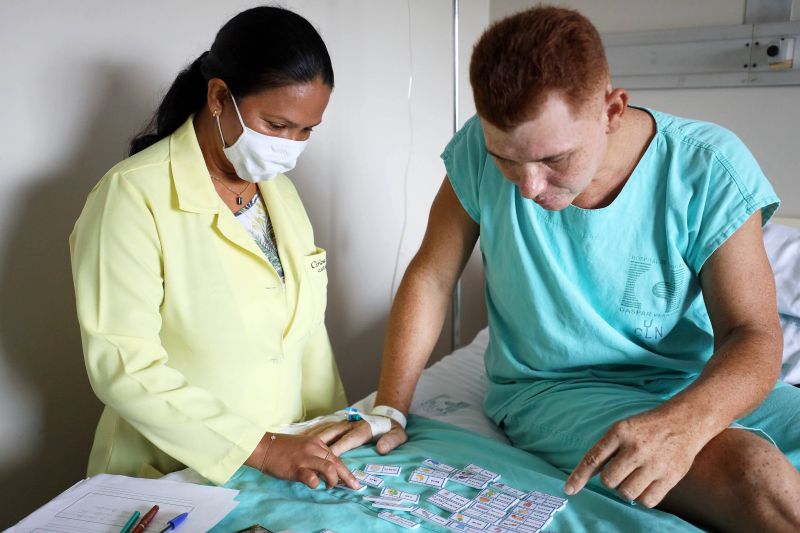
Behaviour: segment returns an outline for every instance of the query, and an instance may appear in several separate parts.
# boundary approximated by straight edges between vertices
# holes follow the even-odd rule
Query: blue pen
[[[174,518],[168,522],[166,527],[158,533],[165,533],[178,527],[187,517],[188,513],[184,512]]]
[[[121,533],[128,533],[128,532],[133,526],[139,518],[140,514],[140,512],[139,511],[135,511],[123,527],[120,532]]]

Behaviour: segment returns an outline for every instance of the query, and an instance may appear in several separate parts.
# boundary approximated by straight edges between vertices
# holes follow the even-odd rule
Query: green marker
[[[136,510],[126,523],[121,530],[120,533],[127,533],[140,517],[140,512]]]

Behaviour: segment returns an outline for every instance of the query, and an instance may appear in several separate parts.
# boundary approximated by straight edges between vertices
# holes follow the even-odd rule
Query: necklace
[[[236,195],[236,204],[239,206],[243,205],[243,201],[242,194],[250,187],[251,183],[248,182],[242,190],[238,192],[230,188],[223,180],[216,176],[212,174],[209,175],[218,182],[225,188],[233,194]]]

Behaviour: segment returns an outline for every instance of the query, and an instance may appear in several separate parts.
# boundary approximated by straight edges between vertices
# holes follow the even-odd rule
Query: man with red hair
[[[488,380],[486,411],[517,447],[530,451],[569,473],[564,492],[573,495],[589,483],[599,490],[613,491],[625,500],[659,508],[717,530],[800,531],[800,423],[800,389],[776,383],[783,349],[773,281],[760,230],[778,206],[778,198],[749,151],[734,134],[718,126],[628,105],[627,91],[612,87],[600,36],[590,22],[576,11],[539,6],[496,23],[481,38],[473,52],[470,75],[478,113],[454,137],[442,155],[448,173],[432,206],[424,241],[406,273],[392,308],[376,402],[407,413],[416,383],[441,330],[453,288],[479,237],[484,263],[491,339],[485,355]],[[402,428],[396,426],[376,444],[384,454],[406,440]],[[364,427],[341,438],[333,448],[337,453],[365,440]]]

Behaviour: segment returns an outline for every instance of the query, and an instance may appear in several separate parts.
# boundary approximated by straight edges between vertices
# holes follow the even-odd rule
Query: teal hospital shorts
[[[687,383],[682,384],[676,389],[676,379],[656,379],[632,385],[592,380],[576,380],[537,382],[531,386],[531,394],[521,394],[505,410],[505,414],[499,423],[514,446],[537,455],[566,473],[571,472],[587,452],[606,432],[616,422],[656,408]],[[750,430],[768,439],[782,451],[793,465],[800,470],[800,389],[784,383],[778,383],[762,404],[750,414],[736,421],[730,426]],[[589,484],[608,493],[599,480],[599,476],[595,476]]]

